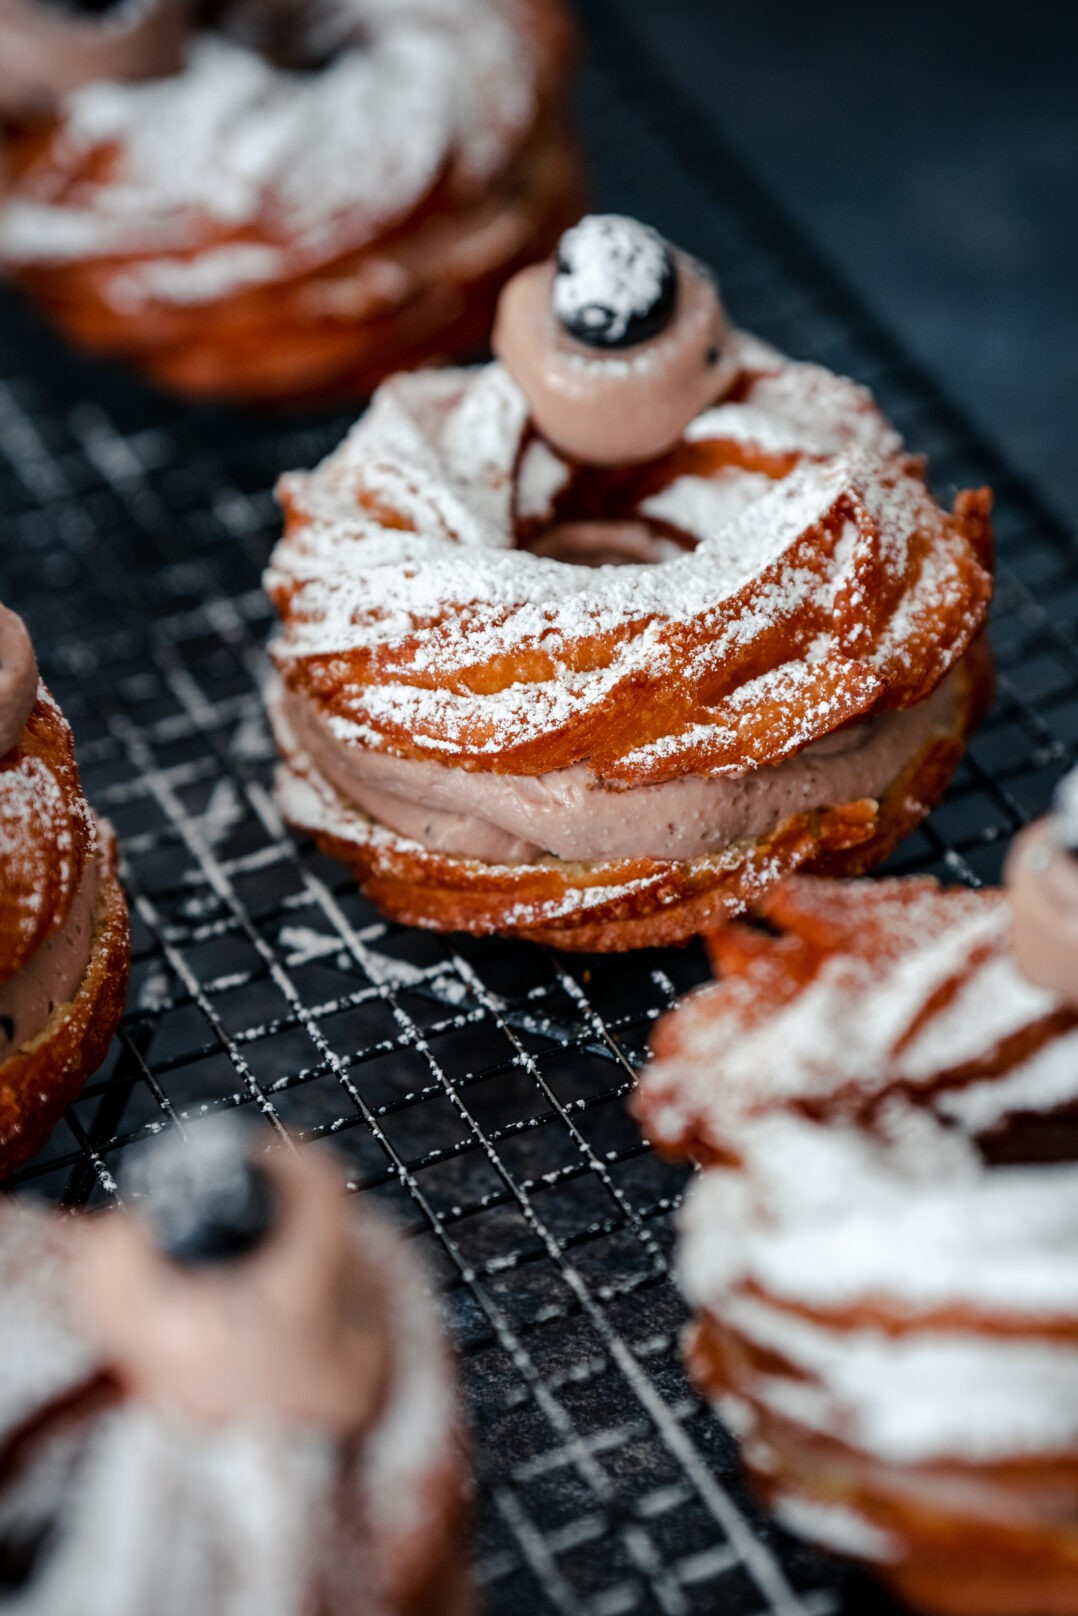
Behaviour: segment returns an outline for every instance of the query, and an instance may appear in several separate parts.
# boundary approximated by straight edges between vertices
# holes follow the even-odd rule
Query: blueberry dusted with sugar
[[[671,248],[655,230],[628,217],[608,214],[587,216],[563,235],[559,244],[552,296],[554,312],[567,333],[582,343],[598,349],[620,349],[640,344],[662,333],[672,319],[677,299],[677,269]]]
[[[145,1198],[142,1209],[156,1244],[165,1255],[181,1266],[211,1265],[240,1259],[259,1247],[276,1225],[277,1197],[265,1167],[258,1161],[251,1131],[235,1119],[219,1118],[195,1128],[186,1141],[174,1132],[148,1149],[128,1187]]]

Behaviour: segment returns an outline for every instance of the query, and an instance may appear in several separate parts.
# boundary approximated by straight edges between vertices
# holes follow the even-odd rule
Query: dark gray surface
[[[1040,0],[1021,6],[976,6],[916,0],[857,6],[849,0],[772,0],[734,6],[707,0],[622,0],[627,23],[646,37],[657,58],[879,313],[1073,525],[1078,525],[1078,93],[1078,8]]]

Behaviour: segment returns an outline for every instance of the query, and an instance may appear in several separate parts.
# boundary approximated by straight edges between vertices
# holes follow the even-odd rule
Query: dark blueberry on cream
[[[638,345],[660,334],[672,320],[677,299],[677,271],[671,248],[655,230],[632,219],[610,214],[587,216],[563,235],[559,244],[552,297],[554,313],[567,333],[582,343],[598,349],[619,349]]]
[[[170,1259],[183,1266],[202,1266],[239,1259],[256,1249],[271,1232],[277,1220],[277,1199],[269,1174],[257,1158],[249,1130],[235,1121],[218,1119],[193,1130],[186,1142],[175,1133],[148,1150],[131,1187],[146,1198],[142,1208],[157,1247]]]

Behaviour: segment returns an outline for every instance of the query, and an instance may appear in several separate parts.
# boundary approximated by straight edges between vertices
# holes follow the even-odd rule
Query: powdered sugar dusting
[[[886,1563],[899,1557],[900,1551],[897,1541],[888,1533],[877,1529],[849,1507],[834,1503],[826,1504],[789,1494],[780,1496],[773,1504],[773,1510],[779,1521],[791,1531],[821,1544],[832,1552],[866,1560]]]
[[[755,1012],[756,976],[752,971],[706,990],[678,1014],[678,1053],[651,1066],[644,1079],[650,1129],[673,1142],[695,1130],[719,1140],[738,1130],[738,1119],[776,1106],[802,1104],[844,1092],[863,1102],[900,1088],[935,1089],[946,1074],[987,1070],[1007,1041],[1037,1026],[1061,1008],[1061,1001],[1020,974],[1010,951],[1010,911],[1003,893],[941,893],[930,887],[917,896],[900,885],[874,887],[873,924],[886,927],[890,944],[884,952],[837,952],[827,958],[802,990],[764,1016]],[[1022,1061],[1009,1073],[1009,1081],[1031,1106],[1036,1095],[1051,1096],[1059,1085]],[[950,1102],[952,1112],[991,1112],[994,1102],[976,1088]],[[1077,1067],[1071,1093],[1078,1093]]]
[[[42,1239],[39,1218],[11,1205],[0,1212],[0,1279],[4,1299],[0,1314],[0,1364],[6,1366],[0,1376],[0,1441],[5,1440],[24,1423],[29,1407],[60,1397],[89,1377],[93,1367],[90,1351],[74,1330],[63,1308],[55,1304],[70,1288],[70,1275],[63,1246],[57,1237]]]
[[[786,932],[748,953],[743,969],[685,1002],[667,1022],[663,1058],[642,1078],[649,1131],[669,1144],[702,1139],[725,1153],[692,1190],[684,1215],[681,1272],[688,1298],[719,1328],[755,1350],[738,1356],[737,1395],[750,1448],[759,1410],[898,1466],[952,1459],[979,1466],[1031,1455],[1078,1453],[1078,1265],[1078,1145],[1071,1120],[1078,1095],[1078,1019],[1061,1000],[1024,980],[1013,963],[1009,901],[1004,892],[945,891],[929,880],[846,883],[803,880],[792,883],[772,904]],[[1022,1161],[1022,1123],[1037,1115],[1051,1119],[1067,1159]],[[999,1165],[985,1143],[1008,1122],[1018,1164]],[[802,1522],[807,1535],[827,1543],[826,1523],[808,1511]]]
[[[391,1273],[389,1338],[397,1349],[386,1403],[375,1431],[351,1453],[342,1476],[342,1449],[318,1432],[249,1425],[203,1429],[128,1399],[96,1414],[69,1442],[40,1443],[23,1466],[17,1489],[0,1489],[0,1531],[50,1527],[32,1583],[19,1593],[19,1610],[65,1616],[174,1616],[225,1608],[237,1616],[299,1616],[315,1604],[328,1612],[353,1608],[357,1586],[370,1616],[383,1616],[394,1607],[391,1593],[401,1566],[423,1561],[432,1511],[453,1506],[450,1478],[456,1469],[454,1397],[435,1315],[410,1256],[396,1236],[375,1221],[356,1227],[365,1265],[375,1262]],[[72,1290],[64,1247],[75,1231],[52,1228],[42,1217],[7,1213],[0,1221],[0,1268],[6,1296],[0,1330],[0,1435],[8,1434],[88,1378],[96,1366],[63,1303]]]
[[[670,271],[669,250],[657,232],[629,217],[609,215],[588,215],[562,237],[552,295],[554,311],[565,325],[586,330],[598,321],[604,334],[604,346],[615,346],[624,340],[634,318],[647,313],[657,302]]]
[[[481,189],[507,164],[530,129],[537,103],[537,68],[526,38],[527,14],[516,0],[341,0],[351,14],[354,44],[320,73],[285,72],[221,35],[205,32],[196,37],[181,75],[139,83],[91,82],[65,99],[63,140],[0,206],[0,258],[23,263],[130,254],[164,255],[160,262],[110,273],[110,298],[123,309],[154,299],[188,304],[212,300],[235,288],[296,273],[364,245],[414,211],[452,162],[459,187]],[[115,151],[105,183],[92,178],[92,158]],[[203,254],[189,257],[191,242],[205,240],[207,221],[215,239]],[[240,235],[256,225],[268,240],[254,245]]]
[[[681,1276],[691,1301],[761,1347],[772,1348],[809,1379],[760,1372],[751,1395],[800,1424],[837,1435],[893,1463],[959,1456],[978,1461],[1037,1452],[1068,1452],[1078,1446],[1078,1354],[1071,1343],[1046,1340],[1037,1331],[1049,1320],[1078,1320],[1078,1270],[1071,1259],[1078,1234],[1078,1169],[1071,1165],[987,1170],[963,1142],[932,1124],[906,1130],[905,1150],[871,1139],[858,1130],[777,1116],[750,1127],[742,1137],[743,1165],[739,1171],[711,1169],[694,1190],[685,1213]],[[897,1334],[868,1324],[858,1330],[826,1323],[818,1314],[881,1305],[898,1309],[907,1327]],[[975,1331],[978,1318],[1026,1319],[1029,1334],[995,1338]],[[935,1313],[971,1319],[970,1325],[931,1323]],[[814,1309],[814,1322],[796,1311]]]
[[[0,978],[9,977],[25,963],[24,946],[28,937],[44,938],[50,924],[61,925],[80,882],[83,856],[94,857],[98,849],[98,827],[86,799],[74,788],[71,776],[56,769],[33,749],[23,748],[0,766],[0,889],[4,894],[7,925],[0,946]],[[39,682],[36,707],[46,711],[50,719],[62,725],[70,745],[70,734],[52,694]]]
[[[752,378],[742,402],[710,408],[689,431],[693,442],[730,448],[731,462],[704,476],[682,475],[647,497],[637,515],[659,517],[698,541],[696,549],[659,565],[584,568],[513,547],[516,523],[550,513],[569,473],[557,458],[534,444],[521,394],[500,366],[396,378],[381,389],[369,413],[316,472],[283,477],[280,491],[296,518],[273,556],[266,584],[288,603],[285,630],[274,651],[287,681],[304,659],[369,653],[378,658],[378,677],[342,684],[334,714],[389,739],[403,733],[431,755],[486,757],[539,741],[611,706],[614,692],[684,680],[693,688],[713,682],[743,647],[784,626],[793,653],[840,665],[846,654],[846,616],[867,567],[897,592],[892,611],[859,657],[860,679],[936,681],[956,659],[984,608],[983,598],[970,598],[967,539],[944,522],[921,480],[894,453],[899,442],[860,388],[813,368],[777,361],[778,370]],[[828,732],[842,718],[823,701],[805,713],[787,667],[760,674],[752,699],[773,700],[782,711],[774,761]],[[473,690],[467,681],[452,689],[450,677],[532,648],[557,665],[556,673]],[[695,715],[631,760],[651,778],[671,778],[701,740]],[[739,454],[776,455],[779,445],[791,468],[782,477],[737,465]],[[577,648],[601,636],[608,643],[603,655],[578,668]],[[943,605],[949,607],[948,643],[932,643]],[[819,626],[810,650],[798,640],[806,621]],[[696,629],[696,648],[686,649],[682,629]]]

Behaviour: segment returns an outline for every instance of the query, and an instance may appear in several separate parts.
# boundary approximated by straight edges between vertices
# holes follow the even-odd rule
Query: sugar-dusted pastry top
[[[395,378],[341,446],[313,473],[290,473],[279,485],[288,525],[267,580],[284,623],[274,654],[287,686],[316,702],[340,742],[482,771],[537,775],[587,760],[594,775],[635,786],[703,774],[736,776],[787,757],[852,720],[922,700],[958,660],[982,624],[990,592],[988,493],[961,493],[951,516],[936,506],[914,461],[864,390],[817,367],[794,363],[736,332],[730,339],[737,378],[725,400],[695,417],[668,456],[633,468],[585,468],[564,462],[533,430],[524,395],[501,365]],[[662,560],[593,567],[556,558],[568,528],[567,553],[599,520],[631,521]],[[646,344],[623,363],[648,365]]]
[[[527,144],[560,67],[565,43],[562,14],[538,0],[342,0],[310,9],[313,53],[319,49],[319,25],[332,20],[332,59],[303,71],[285,71],[255,49],[228,37],[228,5],[218,27],[193,34],[182,71],[146,82],[88,82],[63,98],[60,134],[43,142],[38,158],[21,156],[17,185],[0,206],[0,257],[12,265],[94,259],[152,256],[110,289],[111,301],[197,303],[304,271],[390,234],[419,210],[449,212],[496,184]],[[389,304],[398,296],[391,252],[388,262],[369,265],[371,306],[377,305],[380,273]]]
[[[0,604],[0,1063],[44,1030],[57,1006],[73,999],[85,972],[93,939],[101,873],[102,848],[98,828],[81,791],[71,732],[52,696],[40,682],[32,644],[20,617]]]
[[[99,855],[98,832],[81,788],[70,729],[50,693],[41,684],[21,736],[12,749],[0,758],[0,985],[18,974],[47,940],[61,932],[84,884],[85,873]]]
[[[748,1124],[739,1166],[709,1169],[692,1189],[684,1217],[679,1270],[689,1301],[752,1351],[729,1396],[734,1428],[754,1429],[754,1408],[897,1466],[940,1461],[974,1463],[1078,1453],[1078,1264],[1078,1165],[1074,1161],[988,1168],[966,1140],[915,1114],[900,1118],[886,1141],[840,1121],[823,1125],[787,1113]]]
[[[777,1112],[876,1123],[900,1097],[911,1098],[947,1123],[1004,1148],[1011,1114],[1048,1119],[1078,1096],[1078,1015],[1060,996],[1028,980],[1013,958],[1010,898],[1000,890],[941,889],[930,877],[850,883],[792,878],[762,900],[757,911],[779,935],[734,925],[709,940],[722,979],[694,994],[661,1023],[654,1039],[655,1060],[643,1073],[636,1108],[654,1143],[670,1153],[736,1159],[745,1123]]]
[[[1014,958],[1009,894],[941,888],[929,879],[842,883],[794,877],[777,888],[757,909],[770,930],[730,927],[711,940],[721,982],[692,997],[659,1027],[655,1063],[644,1075],[636,1110],[660,1147],[705,1161],[683,1212],[680,1277],[698,1316],[689,1355],[694,1371],[740,1439],[746,1464],[781,1520],[823,1545],[877,1564],[913,1605],[951,1613],[1073,1608],[1075,1583],[1066,1522],[1073,1517],[1078,1410],[1078,1011],[1023,976]]]
[[[313,1428],[350,1441],[364,1439],[382,1418],[398,1347],[391,1328],[392,1243],[379,1223],[363,1218],[345,1197],[340,1171],[315,1151],[248,1153],[225,1119],[215,1119],[193,1135],[194,1144],[169,1136],[146,1168],[150,1212],[98,1221],[85,1244],[78,1284],[83,1327],[135,1399],[202,1425],[266,1423]],[[448,1409],[447,1381],[432,1368],[431,1376]]]
[[[351,1233],[353,1273],[375,1275],[393,1362],[375,1422],[352,1439],[315,1420],[273,1419],[252,1394],[236,1419],[200,1421],[182,1404],[166,1409],[128,1380],[123,1352],[115,1360],[101,1345],[118,1346],[125,1329],[115,1240],[107,1244],[95,1327],[84,1309],[94,1245],[118,1214],[77,1227],[11,1206],[0,1209],[0,1278],[5,1300],[0,1327],[0,1539],[6,1595],[29,1616],[183,1616],[193,1610],[219,1616],[300,1616],[313,1609],[338,1616],[355,1611],[357,1587],[371,1616],[409,1616],[432,1607],[433,1584],[441,1577],[449,1610],[460,1583],[459,1545],[463,1531],[455,1399],[433,1309],[406,1249],[379,1221],[357,1223]],[[219,1284],[232,1296],[215,1338],[236,1349],[259,1316],[235,1267]],[[175,1328],[185,1275],[177,1269],[174,1296],[157,1292]],[[148,1300],[143,1296],[126,1330],[146,1329]],[[315,1276],[299,1285],[299,1312],[319,1276],[316,1250]],[[262,1341],[256,1381],[272,1358],[271,1343]],[[191,1338],[186,1350],[206,1361],[208,1344]],[[330,1346],[314,1336],[308,1352],[326,1358]],[[290,1342],[277,1370],[288,1368]]]

